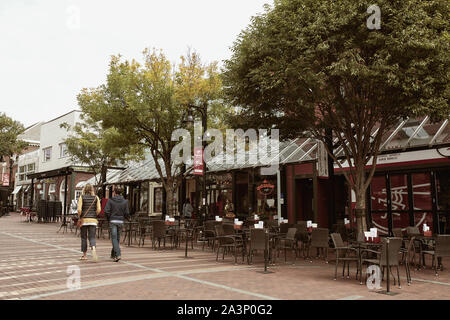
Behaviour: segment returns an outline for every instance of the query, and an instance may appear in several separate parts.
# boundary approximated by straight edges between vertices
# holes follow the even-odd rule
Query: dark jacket
[[[113,196],[115,197],[109,199],[104,210],[105,213],[108,220],[108,221],[117,220],[122,221],[129,216],[129,209],[128,202],[124,197],[120,195],[121,196]]]

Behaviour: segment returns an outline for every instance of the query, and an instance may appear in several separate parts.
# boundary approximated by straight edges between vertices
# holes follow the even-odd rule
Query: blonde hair
[[[89,194],[94,196],[95,195],[93,186],[92,185],[88,183],[89,184],[86,184],[82,191],[83,195]]]

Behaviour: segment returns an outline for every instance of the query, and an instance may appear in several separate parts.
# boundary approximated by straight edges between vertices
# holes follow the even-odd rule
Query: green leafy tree
[[[9,117],[4,113],[0,113],[0,157],[7,156],[11,156],[15,154],[19,154],[26,146],[27,148],[27,143],[23,141],[18,138],[19,135],[24,132],[24,127],[20,122],[16,121]]]
[[[187,56],[183,57],[177,70],[162,52],[154,50],[145,50],[143,65],[134,60],[128,61],[123,59],[120,55],[112,57],[106,84],[94,89],[84,90],[78,97],[80,108],[95,121],[101,121],[103,128],[108,129],[114,129],[120,139],[115,141],[120,145],[124,144],[133,146],[137,149],[144,148],[150,152],[166,192],[166,206],[168,215],[173,215],[174,193],[181,180],[178,175],[180,168],[175,167],[171,154],[174,147],[178,142],[171,140],[173,131],[182,127],[187,104],[204,104],[216,99],[220,96],[221,84],[217,69],[216,64],[202,65],[198,54],[189,52]]]
[[[234,125],[244,127],[278,127],[283,137],[296,137],[308,134],[324,142],[331,138],[330,129],[345,155],[350,170],[342,172],[356,195],[356,208],[358,233],[367,229],[365,213],[366,205],[365,195],[374,173],[383,135],[403,118],[410,116],[428,115],[435,121],[449,117],[449,25],[448,2],[444,0],[407,0],[399,1],[381,0],[376,2],[381,12],[380,29],[369,30],[367,20],[373,21],[371,14],[366,12],[373,2],[364,0],[277,0],[272,7],[267,6],[264,13],[253,18],[251,23],[239,36],[233,47],[233,55],[225,64],[223,79],[227,100],[240,111],[231,120]],[[341,163],[326,145],[329,154],[341,168]]]
[[[122,165],[125,161],[139,159],[143,157],[143,150],[132,145],[129,145],[120,141],[121,137],[115,128],[104,129],[100,122],[96,122],[87,114],[82,114],[80,118],[84,121],[78,123],[72,127],[66,123],[61,124],[61,127],[66,128],[70,133],[69,137],[64,140],[67,147],[67,151],[73,163],[87,165],[95,175],[96,185],[102,186],[106,179],[108,168]],[[84,108],[89,108],[89,106],[84,106]]]

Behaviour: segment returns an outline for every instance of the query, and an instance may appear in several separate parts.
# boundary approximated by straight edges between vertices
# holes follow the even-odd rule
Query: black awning
[[[43,179],[60,176],[66,176],[71,174],[74,170],[72,167],[64,167],[66,168],[62,168],[48,171],[35,173],[26,176],[30,179]]]

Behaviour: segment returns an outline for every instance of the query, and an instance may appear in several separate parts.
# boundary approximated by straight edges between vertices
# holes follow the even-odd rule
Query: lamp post
[[[188,113],[187,117],[184,121],[186,124],[191,125],[194,123],[194,119],[192,115],[192,110],[195,110],[201,113],[202,121],[203,132],[207,132],[207,103],[205,103],[201,106],[198,106],[189,104],[187,105],[188,109]],[[206,202],[207,198],[206,177],[206,169],[207,171],[206,163],[204,155],[204,151],[206,147],[206,141],[202,140],[202,146],[203,176],[203,183],[202,190],[203,188],[202,203],[202,208],[203,218],[205,222],[207,218],[207,206]]]

